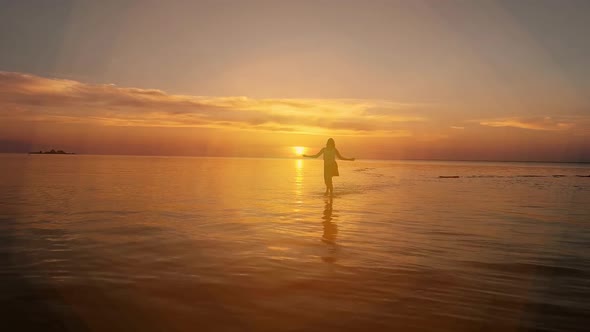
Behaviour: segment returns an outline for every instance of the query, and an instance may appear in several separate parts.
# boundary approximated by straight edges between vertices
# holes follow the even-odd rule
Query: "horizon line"
[[[398,159],[379,159],[369,158],[365,159],[356,157],[356,161],[420,161],[443,162],[477,162],[500,163],[544,163],[567,164],[590,164],[590,160],[586,161],[559,161],[537,160],[499,160],[477,159]],[[305,159],[300,157],[282,157],[260,156],[223,156],[201,155],[184,155],[146,154],[112,154],[90,153],[80,153],[74,152],[66,155],[73,156],[122,156],[145,157],[174,157],[197,158],[228,158],[251,159],[289,159],[293,160],[300,159]],[[0,151],[0,154],[23,154],[30,155],[32,152],[4,152]]]

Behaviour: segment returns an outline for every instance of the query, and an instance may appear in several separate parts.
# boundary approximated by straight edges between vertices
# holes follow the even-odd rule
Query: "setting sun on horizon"
[[[292,148],[295,155],[300,156],[306,153],[306,147],[300,146],[295,146]]]

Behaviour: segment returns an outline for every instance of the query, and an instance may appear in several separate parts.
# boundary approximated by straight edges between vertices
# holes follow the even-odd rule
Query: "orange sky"
[[[113,1],[62,6],[16,3],[0,14],[0,28],[15,37],[0,40],[0,153],[56,148],[83,153],[293,157],[293,146],[307,146],[310,152],[323,146],[331,136],[345,155],[368,159],[430,159],[590,161],[590,43],[585,36],[590,27],[588,2],[570,1],[566,7],[556,2],[540,0],[534,3],[503,1],[475,2],[448,1],[318,2],[247,1],[224,4],[213,2],[153,2],[136,6]]]
[[[345,154],[370,159],[404,159],[581,160],[588,157],[588,134],[590,119],[585,116],[517,116],[491,118],[469,117],[469,113],[446,109],[439,105],[398,103],[384,100],[328,99],[258,99],[243,97],[206,97],[169,94],[160,90],[117,87],[113,85],[94,85],[71,80],[53,79],[18,73],[1,72],[0,77],[1,134],[4,141],[21,142],[20,149],[34,150],[60,148],[83,153],[290,157],[294,155],[291,146],[304,146],[314,150],[322,146],[327,137],[334,137]]]

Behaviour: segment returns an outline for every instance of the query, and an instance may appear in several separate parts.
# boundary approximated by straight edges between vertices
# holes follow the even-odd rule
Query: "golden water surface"
[[[550,164],[355,161],[339,163],[341,176],[334,178],[335,197],[325,198],[321,160],[104,156],[0,155],[0,298],[4,323],[38,330],[139,331],[511,331],[541,330],[545,331],[584,330],[589,322],[590,272],[590,167],[582,165]]]

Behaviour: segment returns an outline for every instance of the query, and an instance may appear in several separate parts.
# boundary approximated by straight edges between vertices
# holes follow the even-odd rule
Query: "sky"
[[[315,153],[332,136],[344,156],[366,159],[512,160],[524,161],[590,161],[590,14],[590,1],[444,1],[277,1],[16,1],[0,1],[0,152],[25,152],[55,148],[80,153],[113,154],[262,157],[295,157],[295,146],[304,147],[306,152]]]

